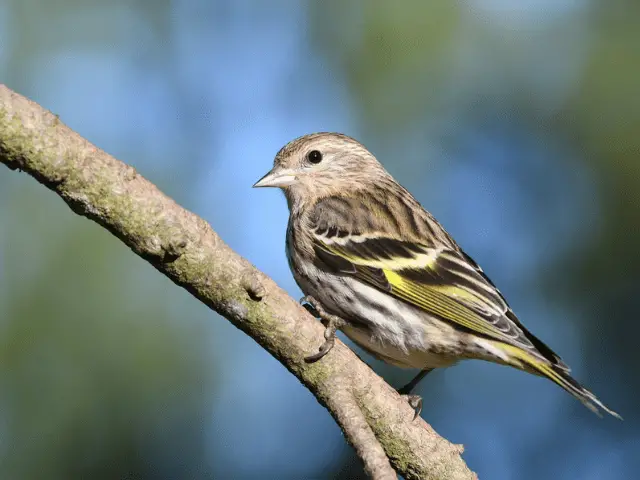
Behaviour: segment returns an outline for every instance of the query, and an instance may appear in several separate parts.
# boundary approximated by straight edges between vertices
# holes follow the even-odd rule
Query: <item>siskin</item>
[[[308,357],[307,361],[316,361],[326,354],[334,344],[336,328],[342,330],[350,339],[377,358],[396,366],[420,369],[420,373],[401,390],[419,415],[422,403],[418,395],[409,395],[417,383],[434,368],[450,366],[463,359],[480,359],[507,365],[548,378],[563,388],[596,413],[603,411],[619,417],[572,377],[568,366],[547,346],[522,325],[499,291],[474,260],[464,252],[430,213],[426,211],[406,189],[400,186],[364,146],[350,137],[335,133],[314,133],[294,140],[277,152],[273,169],[257,182],[253,187],[278,187],[284,191],[290,212],[286,238],[286,252],[294,278],[306,296],[302,301],[326,324],[325,341],[317,354]]]

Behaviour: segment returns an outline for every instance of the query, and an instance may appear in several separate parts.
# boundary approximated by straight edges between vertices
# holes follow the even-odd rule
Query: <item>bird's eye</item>
[[[323,157],[322,156],[321,152],[317,150],[312,150],[307,154],[307,158],[309,162],[313,164],[317,164],[321,162]]]

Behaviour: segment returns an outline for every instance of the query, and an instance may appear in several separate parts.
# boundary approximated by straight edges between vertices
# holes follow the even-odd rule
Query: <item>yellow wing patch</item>
[[[321,236],[316,238],[324,251],[353,265],[353,272],[363,280],[384,289],[394,296],[424,310],[479,334],[508,343],[521,345],[524,349],[531,346],[518,327],[504,317],[508,307],[501,299],[499,292],[487,281],[482,281],[482,276],[465,283],[465,275],[471,275],[473,267],[456,259],[453,266],[460,267],[454,272],[458,275],[460,269],[464,275],[440,282],[439,268],[446,272],[452,272],[439,264],[439,260],[450,258],[442,255],[444,248],[433,248],[383,237],[368,238],[360,237],[340,237],[328,240]],[[424,272],[424,281],[415,280],[410,277],[409,272]],[[373,279],[370,269],[378,271],[381,275]],[[455,281],[460,281],[462,285],[458,285]]]
[[[413,256],[407,257],[393,256],[389,258],[359,255],[353,253],[342,247],[339,243],[329,244],[324,243],[324,248],[331,253],[338,255],[358,265],[381,269],[389,269],[394,270],[431,268],[436,265],[440,251],[436,249],[432,249],[424,248],[421,253],[413,252]],[[360,242],[351,242],[352,247]]]
[[[392,293],[402,299],[438,316],[456,323],[473,331],[510,342],[514,339],[506,335],[484,319],[445,293],[440,291],[436,288],[421,285],[406,279],[394,271],[383,269],[385,276],[392,287]]]

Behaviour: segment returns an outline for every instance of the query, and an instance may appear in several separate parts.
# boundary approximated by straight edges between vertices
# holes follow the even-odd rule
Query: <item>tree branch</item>
[[[73,211],[98,223],[120,239],[138,255],[152,264],[155,268],[250,336],[294,374],[330,412],[364,463],[366,472],[374,479],[396,479],[395,470],[408,479],[444,479],[467,480],[476,478],[461,458],[462,447],[453,445],[441,437],[421,419],[413,420],[413,410],[398,394],[342,343],[338,341],[332,351],[320,361],[309,365],[303,361],[304,356],[317,349],[323,338],[323,327],[270,279],[229,248],[204,220],[182,208],[129,166],[115,159],[91,144],[60,122],[58,117],[0,84],[0,161],[13,170],[22,170],[59,195]]]

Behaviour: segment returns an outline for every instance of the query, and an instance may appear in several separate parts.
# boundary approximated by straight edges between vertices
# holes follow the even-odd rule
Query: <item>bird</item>
[[[419,415],[422,408],[422,398],[410,392],[433,369],[452,366],[462,360],[479,359],[513,367],[551,380],[600,416],[603,412],[622,418],[572,377],[569,366],[549,347],[529,331],[520,321],[499,290],[482,269],[455,241],[438,221],[403,187],[385,169],[372,153],[355,139],[341,133],[321,132],[304,135],[289,142],[277,152],[272,169],[255,183],[253,187],[275,187],[283,191],[290,212],[286,233],[286,254],[293,277],[305,296],[300,302],[325,325],[324,340],[317,353],[306,357],[307,362],[319,361],[332,349],[338,329],[363,349],[382,361],[399,367],[420,369],[416,377],[399,390]]]

